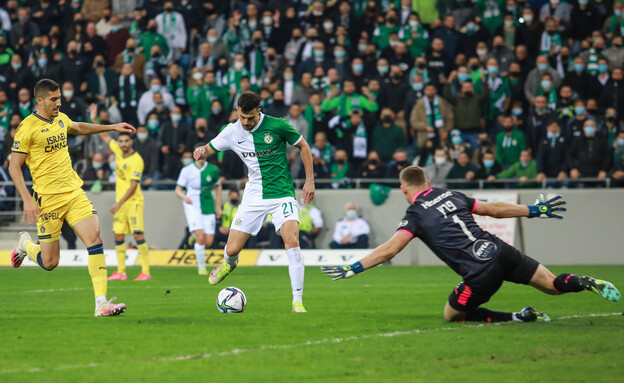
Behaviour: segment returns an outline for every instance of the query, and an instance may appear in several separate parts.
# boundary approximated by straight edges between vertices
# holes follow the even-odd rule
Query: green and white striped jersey
[[[234,151],[243,161],[247,167],[249,180],[245,188],[244,198],[248,203],[254,200],[275,199],[286,197],[295,197],[295,193],[286,153],[286,144],[296,145],[304,138],[294,128],[283,119],[270,116],[260,113],[260,119],[257,126],[249,131],[245,130],[239,121],[230,124],[223,129],[220,134],[209,143],[210,147],[217,152],[228,150]]]

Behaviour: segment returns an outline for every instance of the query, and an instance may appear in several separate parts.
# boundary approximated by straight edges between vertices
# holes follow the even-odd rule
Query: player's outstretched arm
[[[210,146],[210,144],[208,144],[195,149],[195,150],[193,154],[194,159],[197,160],[206,159],[216,153]]]
[[[393,258],[397,254],[410,242],[413,237],[409,234],[403,231],[399,231],[389,240],[385,243],[377,247],[373,252],[354,264],[346,266],[324,266],[320,268],[326,275],[331,276],[333,280],[350,278],[368,269],[383,263]]]
[[[564,217],[554,213],[564,212],[567,210],[564,206],[566,203],[560,194],[547,201],[544,201],[544,196],[539,193],[535,205],[521,205],[503,202],[479,202],[475,211],[476,215],[489,216],[495,218],[508,218],[525,217],[532,218],[536,217],[545,218],[554,218],[561,219]]]
[[[72,122],[72,128],[68,132],[69,134],[78,135],[89,135],[96,134],[104,132],[113,131],[129,133],[133,134],[136,133],[136,129],[131,125],[124,122],[116,124],[108,125],[95,124],[83,122]]]
[[[16,152],[12,152],[9,168],[9,173],[20,196],[23,201],[23,214],[22,221],[27,221],[30,225],[35,224],[40,212],[37,206],[34,202],[26,186],[22,170],[22,167],[26,159],[27,155],[23,153]]]
[[[315,193],[314,177],[313,162],[313,158],[311,153],[311,149],[309,145],[306,140],[302,138],[296,146],[300,149],[300,152],[305,171],[306,179],[305,183],[302,190],[303,194],[304,205],[308,205],[313,201]]]

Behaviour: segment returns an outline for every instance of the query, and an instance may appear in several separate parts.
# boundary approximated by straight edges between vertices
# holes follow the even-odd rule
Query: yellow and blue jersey
[[[136,190],[128,200],[127,202],[143,203],[143,196],[140,183],[143,171],[144,171],[144,162],[139,153],[135,151],[130,155],[125,158],[119,145],[115,140],[111,140],[109,144],[110,149],[116,157],[116,167],[115,171],[116,179],[116,201],[120,201],[131,186],[132,181],[136,181],[139,183]]]
[[[12,152],[26,154],[26,164],[29,168],[33,179],[33,189],[39,194],[53,194],[66,193],[80,188],[83,182],[73,169],[67,145],[68,132],[72,127],[72,122],[67,115],[61,113],[50,121],[34,112],[21,122],[17,129],[12,148]]]

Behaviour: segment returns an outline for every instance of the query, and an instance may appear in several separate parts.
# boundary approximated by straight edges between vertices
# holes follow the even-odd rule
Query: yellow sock
[[[38,263],[38,262],[37,258],[41,250],[40,245],[36,244],[31,241],[27,241],[24,246],[27,252],[28,257],[33,261],[33,262]]]
[[[141,240],[143,241],[137,241],[140,259],[142,268],[142,272],[149,275],[150,274],[149,257],[149,251],[148,246],[145,242],[145,240]]]
[[[126,246],[124,241],[115,241],[115,247],[118,260],[118,264],[117,271],[120,273],[125,273],[126,271],[126,267],[125,263],[126,257]]]
[[[105,297],[107,292],[107,271],[104,254],[103,253],[103,244],[99,244],[88,248],[89,258],[88,265],[89,273],[91,277],[94,289],[95,297]]]

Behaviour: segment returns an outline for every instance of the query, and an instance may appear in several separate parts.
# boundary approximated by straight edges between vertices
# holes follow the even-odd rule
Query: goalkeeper
[[[505,281],[528,285],[548,294],[555,295],[574,292],[591,291],[610,301],[619,301],[620,294],[613,284],[587,276],[580,277],[573,274],[554,275],[545,267],[495,236],[480,228],[474,220],[472,213],[497,218],[534,217],[563,219],[558,213],[566,211],[564,201],[558,196],[547,201],[540,195],[535,205],[528,206],[499,202],[484,202],[473,199],[459,192],[431,187],[422,168],[411,165],[400,172],[401,190],[411,204],[399,224],[397,231],[391,239],[358,262],[345,267],[322,267],[322,271],[335,280],[352,277],[370,268],[390,260],[406,246],[414,237],[418,237],[443,261],[462,277],[463,281],[456,286],[451,293],[444,309],[444,318],[449,321],[498,322],[516,321],[520,322],[549,321],[549,316],[529,306],[518,312],[499,312],[480,307],[492,297]]]

